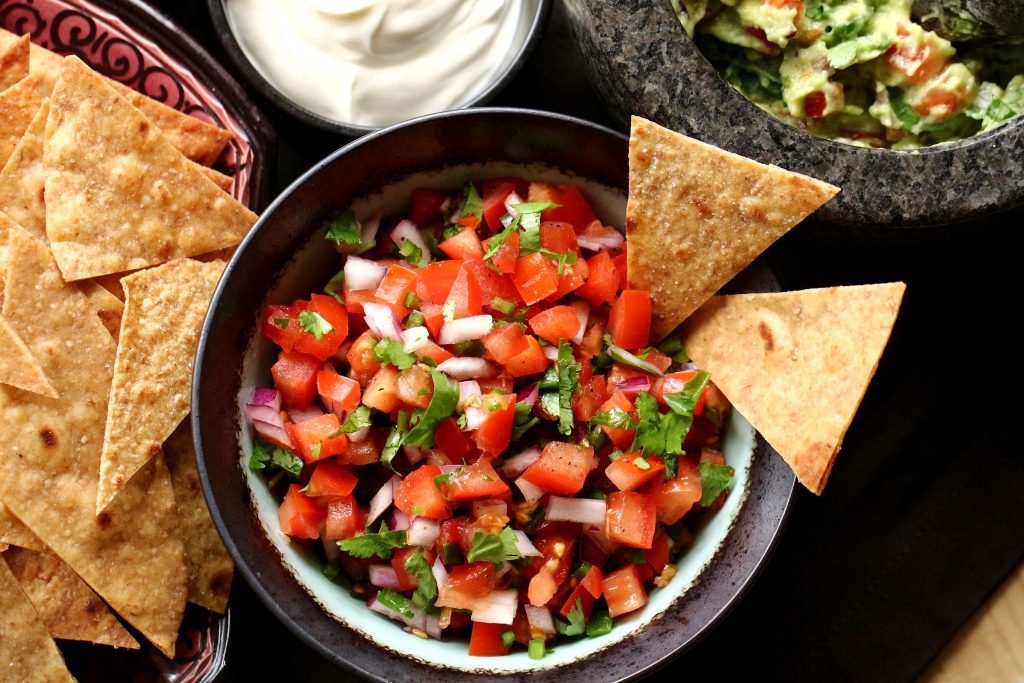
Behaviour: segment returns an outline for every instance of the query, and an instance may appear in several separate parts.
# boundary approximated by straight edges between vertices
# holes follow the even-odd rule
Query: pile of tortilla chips
[[[75,57],[62,58],[5,32],[0,34],[0,237],[0,534],[0,673],[17,670],[19,680],[72,680],[52,639],[82,640],[113,647],[140,648],[140,643],[121,620],[165,654],[172,657],[186,601],[224,612],[234,570],[202,499],[188,420],[193,358],[210,297],[224,267],[223,251],[238,245],[257,217],[225,192],[233,180],[210,169],[230,139],[230,133],[178,112],[103,78]]]
[[[836,194],[839,188],[811,178],[756,162],[701,143],[634,116],[629,147],[630,178],[627,211],[627,272],[630,286],[651,292],[653,338],[662,339],[683,322],[680,335],[684,351],[702,368],[710,372],[713,382],[793,469],[799,481],[818,495],[823,490],[843,439],[871,379],[893,328],[905,287],[902,282],[765,294],[712,296],[776,240]]]

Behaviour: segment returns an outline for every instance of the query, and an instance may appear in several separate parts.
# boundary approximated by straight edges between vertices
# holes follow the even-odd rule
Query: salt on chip
[[[44,156],[48,173],[45,182],[47,234],[64,279],[70,281],[149,266],[238,244],[256,220],[257,216],[210,181],[165,140],[159,129],[80,60],[68,56],[51,97]]]
[[[105,79],[111,86],[116,88],[144,113],[146,117],[161,129],[171,143],[188,158],[206,166],[214,164],[233,137],[230,132],[207,122],[179,111],[133,90],[126,86],[111,79]],[[58,79],[61,71],[63,57],[35,44],[30,44],[30,73],[38,77],[39,92],[43,96],[48,96]],[[6,49],[19,40],[18,36],[0,28],[0,50]]]
[[[218,613],[225,613],[233,575],[233,563],[222,542],[212,520],[200,487],[195,448],[188,419],[185,419],[165,442],[163,449],[180,513],[179,517],[185,541],[186,558],[189,568],[189,601]]]
[[[29,62],[30,40],[27,34],[7,46],[0,54],[0,91],[13,85],[29,75]]]
[[[0,558],[0,680],[24,683],[52,683],[71,682],[75,680],[68,671],[61,655],[29,599],[22,590],[17,580],[4,561]]]
[[[203,263],[189,259],[179,259],[158,267],[137,272],[120,280],[126,292],[126,307],[122,322],[104,435],[96,511],[102,511],[140,468],[159,452],[162,444],[189,412],[192,370],[201,327],[214,289],[225,265],[219,261]]]
[[[649,291],[652,305],[651,337],[659,341],[781,236],[839,192],[832,185],[773,166],[767,166],[689,138],[638,117],[633,117],[629,149],[629,192],[626,215],[628,245],[627,272],[630,287]]]
[[[893,327],[905,288],[903,282],[774,293],[715,296],[685,321],[680,336],[685,351],[701,368],[708,371],[716,385],[785,460],[805,487],[817,494],[822,492],[843,440],[876,369]]]
[[[56,639],[84,641],[120,648],[139,649],[139,644],[127,631],[95,592],[65,563],[50,552],[40,552],[18,547],[12,547],[3,553],[3,558],[30,600],[51,636]]]
[[[43,100],[37,89],[37,78],[30,75],[17,83],[0,92],[0,164],[4,164],[8,159],[39,109]]]
[[[103,514],[96,516],[95,502],[108,388],[112,379],[116,346],[78,287],[65,284],[46,246],[18,227],[10,229],[9,263],[3,313],[34,355],[60,396],[59,400],[0,386],[0,498],[15,516],[93,588],[116,611],[168,656],[172,656],[187,596],[187,572],[170,477],[162,457],[155,458],[138,473]]]
[[[45,213],[44,190],[46,174],[43,157],[46,123],[49,111],[49,100],[44,100],[0,171],[0,210],[39,239],[45,240]]]

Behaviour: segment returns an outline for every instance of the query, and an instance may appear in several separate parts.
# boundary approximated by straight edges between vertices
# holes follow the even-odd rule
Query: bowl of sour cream
[[[551,0],[209,0],[210,14],[226,50],[244,77],[277,107],[308,124],[348,136],[357,136],[417,116],[486,103],[511,80],[536,46],[551,11]]]

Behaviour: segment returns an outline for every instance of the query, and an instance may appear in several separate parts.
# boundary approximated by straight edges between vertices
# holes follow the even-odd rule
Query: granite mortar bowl
[[[464,641],[421,640],[350,596],[344,581],[325,578],[315,549],[290,541],[280,532],[276,498],[268,491],[264,478],[245,467],[252,443],[251,429],[241,416],[255,386],[269,385],[269,368],[276,356],[270,342],[257,332],[264,302],[290,302],[320,289],[339,267],[339,256],[324,236],[321,219],[326,212],[352,207],[360,217],[378,210],[391,215],[406,211],[409,194],[416,187],[460,188],[466,180],[501,175],[577,183],[606,224],[623,224],[627,170],[627,141],[621,134],[576,119],[548,113],[505,109],[473,109],[434,115],[404,123],[357,140],[321,161],[273,202],[231,260],[213,298],[200,342],[193,385],[192,421],[203,487],[213,517],[241,573],[268,608],[304,641],[335,663],[372,680],[462,681],[518,678],[528,674],[541,681],[607,681],[633,679],[656,669],[697,641],[745,593],[769,556],[793,500],[795,480],[790,470],[740,415],[731,419],[724,440],[726,457],[737,473],[725,507],[699,521],[695,540],[678,562],[679,572],[666,588],[652,591],[646,608],[618,621],[610,635],[561,644],[540,662],[529,659],[525,652],[497,658],[468,658]],[[738,290],[778,289],[768,269],[754,266],[743,275]]]
[[[615,117],[625,125],[633,113],[727,150],[831,182],[843,191],[813,215],[813,219],[799,229],[803,234],[831,241],[872,242],[949,238],[990,222],[991,215],[1003,212],[1024,213],[1024,116],[985,134],[912,152],[860,148],[816,137],[786,125],[762,110],[722,79],[685,32],[667,0],[566,0],[567,16],[578,45],[589,67],[590,81]]]
[[[207,0],[207,7],[220,42],[231,61],[244,78],[270,103],[290,116],[308,125],[349,138],[355,138],[381,128],[339,121],[311,110],[295,101],[272,84],[257,68],[243,49],[230,24],[225,6],[228,0]],[[496,72],[485,88],[468,100],[451,108],[458,109],[483,105],[489,102],[507,86],[527,61],[541,40],[555,0],[526,0],[529,17],[529,25],[521,28],[525,35],[519,49],[507,56],[504,66]]]

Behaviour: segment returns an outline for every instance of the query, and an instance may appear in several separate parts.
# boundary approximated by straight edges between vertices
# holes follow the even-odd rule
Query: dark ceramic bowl
[[[229,23],[225,7],[226,0],[207,0],[208,8],[218,36],[229,57],[243,77],[271,103],[280,110],[306,124],[353,139],[380,128],[338,121],[312,111],[296,102],[272,85],[256,68],[242,49]],[[459,109],[487,104],[504,89],[527,61],[541,39],[548,21],[554,0],[530,0],[535,8],[525,39],[518,52],[512,55],[505,68],[496,74],[492,82],[476,96],[454,108]]]
[[[912,239],[959,234],[966,227],[976,227],[994,214],[1024,208],[1024,116],[983,135],[912,152],[859,148],[812,136],[782,123],[762,110],[723,80],[685,32],[667,0],[566,0],[567,15],[577,42],[590,68],[591,81],[614,116],[627,126],[630,114],[640,115],[729,151],[828,181],[842,188],[842,192],[814,214],[812,230],[819,237],[861,241]]]
[[[271,343],[256,332],[263,303],[295,300],[321,288],[338,267],[338,256],[318,226],[322,212],[352,206],[360,216],[379,209],[388,214],[405,210],[410,190],[419,186],[459,188],[467,178],[506,175],[578,183],[605,223],[623,225],[627,174],[627,141],[621,134],[566,116],[524,110],[474,109],[423,117],[364,137],[326,158],[291,186],[271,205],[230,262],[213,298],[200,342],[193,387],[193,424],[203,484],[211,512],[240,571],[268,607],[301,638],[332,661],[372,680],[464,681],[526,675],[544,681],[619,681],[649,673],[686,649],[721,618],[750,585],[770,553],[789,508],[795,481],[791,472],[740,415],[731,421],[724,440],[727,458],[738,474],[724,508],[702,521],[694,543],[679,562],[679,573],[666,589],[652,591],[649,606],[619,621],[610,636],[562,644],[540,662],[520,653],[501,658],[468,658],[464,642],[418,639],[350,597],[346,585],[323,577],[318,561],[279,532],[276,502],[261,478],[244,467],[252,436],[240,413],[240,404],[250,399],[253,386],[266,385],[275,353]],[[778,289],[773,276],[762,266],[752,268],[734,284],[741,290]]]

